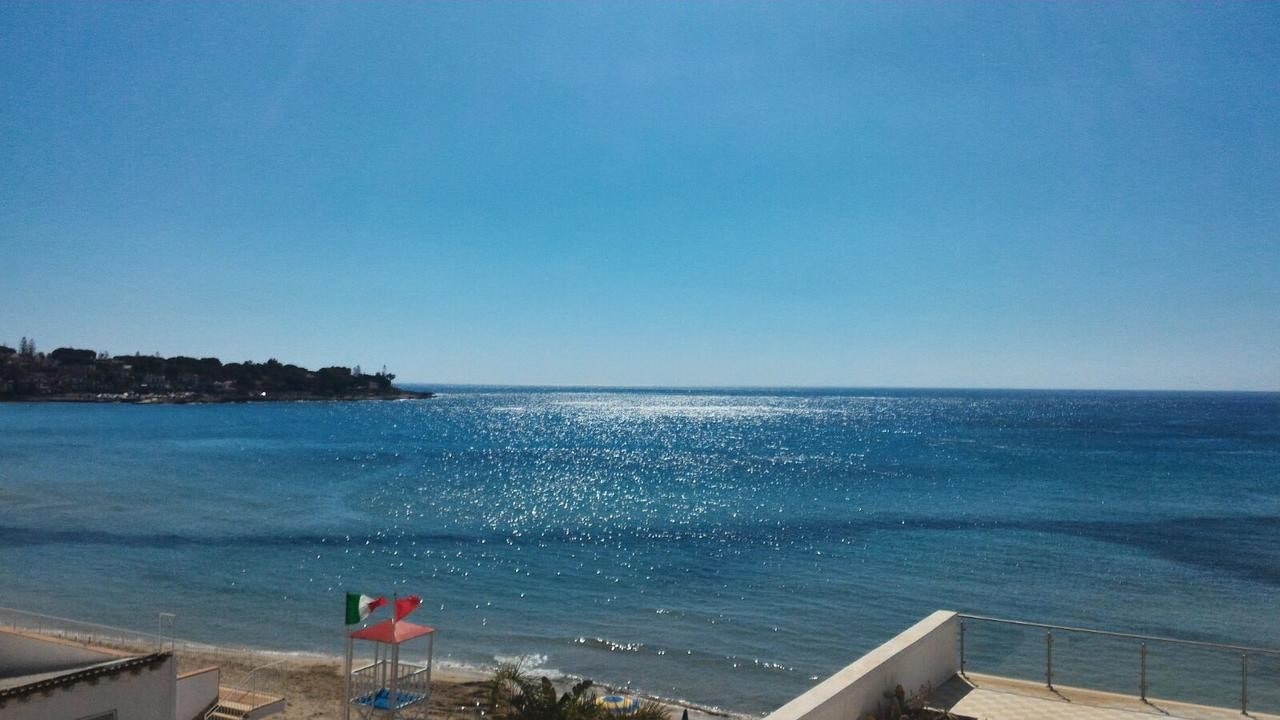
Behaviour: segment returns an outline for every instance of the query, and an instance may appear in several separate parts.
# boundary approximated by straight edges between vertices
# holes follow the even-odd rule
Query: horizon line
[[[1280,389],[1178,388],[1139,388],[968,386],[826,385],[751,385],[739,384],[711,385],[623,384],[519,383],[431,382],[404,380],[397,378],[399,385],[411,385],[438,388],[501,388],[538,390],[693,391],[734,390],[757,391],[779,390],[786,391],[950,391],[955,392],[978,391],[1013,392],[1105,392],[1128,393],[1210,393],[1233,394],[1280,394]]]

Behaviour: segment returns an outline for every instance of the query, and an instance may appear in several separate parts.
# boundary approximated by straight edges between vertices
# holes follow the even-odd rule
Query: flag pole
[[[395,698],[395,686],[399,671],[398,662],[398,645],[395,645],[397,616],[398,594],[393,592],[391,627],[391,634],[392,642],[388,649],[388,658],[391,662],[390,666],[391,670],[390,681],[386,686],[389,690],[393,699]]]
[[[349,720],[351,703],[351,672],[353,660],[353,642],[348,631],[347,619],[344,614],[344,623],[342,627],[342,635],[344,639],[343,697],[341,699],[341,709],[339,717],[343,720]],[[348,599],[344,593],[344,601]]]

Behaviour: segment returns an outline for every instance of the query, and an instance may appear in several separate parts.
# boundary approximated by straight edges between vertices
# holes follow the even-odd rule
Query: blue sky
[[[280,4],[0,4],[0,343],[34,335],[43,350],[66,344],[106,349],[389,368],[408,381],[523,384],[774,385],[1280,389],[1280,4],[1203,4],[331,4]]]

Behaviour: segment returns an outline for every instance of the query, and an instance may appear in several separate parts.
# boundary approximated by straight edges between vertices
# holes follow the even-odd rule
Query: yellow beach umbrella
[[[640,699],[634,696],[615,694],[599,697],[598,702],[611,712],[617,714],[624,714],[634,712],[640,708]]]

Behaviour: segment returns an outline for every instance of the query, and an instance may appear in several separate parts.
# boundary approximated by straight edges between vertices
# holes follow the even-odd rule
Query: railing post
[[[175,640],[174,635],[176,616],[174,613],[164,612],[159,612],[157,622],[157,639],[160,649],[164,649],[166,635],[165,634],[165,625],[168,624],[169,633],[168,635],[170,652],[174,651]]]
[[[1242,653],[1241,658],[1242,663],[1241,696],[1241,710],[1242,714],[1247,715],[1248,697],[1247,689],[1248,667],[1248,653]]]
[[[1052,631],[1046,631],[1046,684],[1049,689],[1053,689],[1052,676],[1052,660],[1053,638]]]
[[[959,625],[960,662],[960,675],[965,677],[965,630],[966,632],[965,620],[961,617]]]
[[[1147,644],[1143,642],[1140,649],[1140,697],[1143,702],[1147,702],[1147,692],[1148,688],[1147,681]]]

